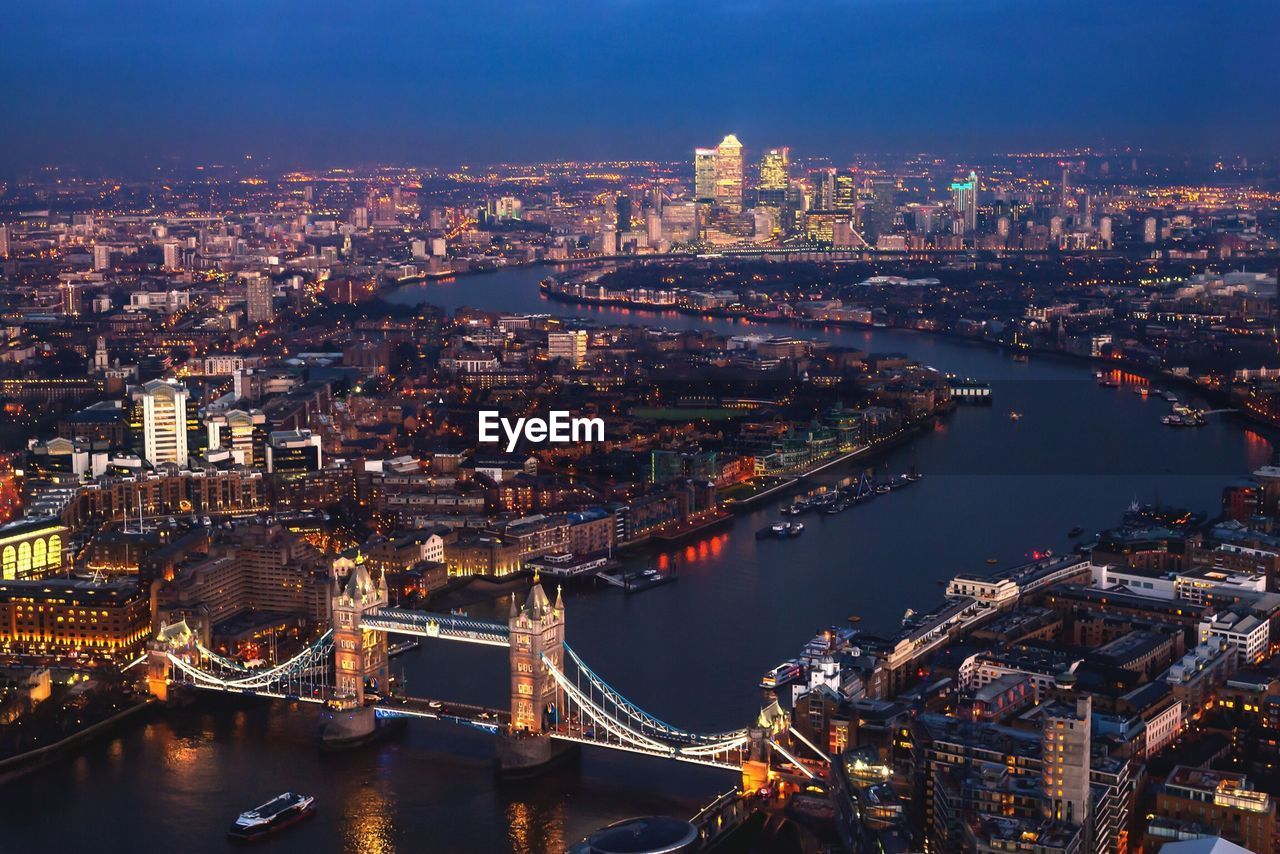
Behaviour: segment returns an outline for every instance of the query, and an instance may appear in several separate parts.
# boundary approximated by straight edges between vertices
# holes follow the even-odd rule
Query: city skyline
[[[381,6],[357,11],[324,2],[304,17],[271,3],[211,23],[194,11],[143,2],[112,8],[97,4],[14,9],[9,14],[10,48],[0,55],[0,72],[14,83],[0,99],[11,129],[0,143],[0,163],[11,170],[52,163],[132,171],[170,164],[266,158],[282,168],[379,161],[443,164],[510,160],[680,158],[687,139],[715,139],[727,127],[743,138],[839,158],[853,150],[983,152],[1055,146],[1138,147],[1155,152],[1274,154],[1280,119],[1271,106],[1280,87],[1280,69],[1265,60],[1280,17],[1273,3],[1249,2],[1218,10],[1181,0],[1150,10],[1089,3],[1068,8],[993,0],[957,9],[937,1],[705,4],[691,10],[664,0],[620,0],[599,8],[576,4],[511,8],[421,9]]]
[[[0,850],[201,851],[279,836],[281,850],[519,852],[1188,854],[1280,851],[1280,62],[1280,4],[1026,0],[473,0],[472,4],[70,1],[5,9],[0,75],[0,781],[8,810]]]

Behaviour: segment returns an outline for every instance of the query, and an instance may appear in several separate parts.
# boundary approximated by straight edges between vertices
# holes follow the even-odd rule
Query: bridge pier
[[[372,740],[378,733],[378,725],[374,706],[352,706],[347,708],[338,708],[330,707],[323,715],[324,722],[321,735],[322,747],[329,749],[358,746]]]
[[[550,736],[542,733],[506,732],[499,735],[496,745],[497,768],[500,775],[510,777],[533,776],[578,753],[578,744],[553,741]]]
[[[151,695],[161,702],[167,702],[169,698],[169,661],[166,652],[162,649],[148,648],[147,652],[146,669],[146,689]]]

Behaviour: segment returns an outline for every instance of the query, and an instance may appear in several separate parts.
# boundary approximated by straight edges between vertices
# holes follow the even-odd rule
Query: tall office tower
[[[1091,229],[1093,225],[1092,199],[1090,194],[1086,192],[1083,197],[1081,204],[1082,208],[1081,222],[1085,229]]]
[[[882,178],[869,181],[870,198],[862,215],[863,237],[869,243],[874,244],[881,235],[890,233],[893,227],[896,211],[895,200],[896,180]]]
[[[142,411],[143,447],[145,458],[154,465],[168,461],[186,467],[188,460],[187,409],[188,389],[174,381],[154,380],[143,385]]]
[[[351,225],[360,230],[367,230],[369,226],[369,208],[361,206],[353,209],[351,215]]]
[[[716,185],[715,202],[734,214],[742,211],[743,206],[744,184],[743,157],[742,146],[734,134],[730,134],[723,139],[717,148],[715,162]]]
[[[257,326],[270,323],[274,319],[273,302],[273,284],[268,276],[259,274],[248,277],[247,288],[247,319],[249,324]]]
[[[790,172],[789,147],[769,148],[762,157],[759,169],[758,193],[760,206],[780,208],[785,204],[787,190],[790,185]]]
[[[701,204],[714,204],[716,196],[717,153],[716,149],[698,148],[695,152],[695,191],[694,195],[695,201]]]
[[[1061,210],[1065,211],[1068,207],[1071,196],[1070,183],[1070,165],[1064,162],[1060,164],[1062,167],[1062,174],[1059,205]]]
[[[835,201],[835,175],[834,170],[829,169],[816,173],[811,173],[812,185],[813,186],[811,207],[815,210],[833,210]]]
[[[584,362],[587,349],[588,334],[584,329],[564,332],[554,332],[548,334],[548,358],[553,359],[566,359],[575,367],[580,367]]]
[[[1091,696],[1084,695],[1076,698],[1074,705],[1067,702],[1055,702],[1046,712],[1043,718],[1042,745],[1042,786],[1044,794],[1043,812],[1048,819],[1087,827],[1090,797],[1091,743]]]
[[[167,242],[163,244],[163,266],[168,269],[173,270],[179,269],[181,265],[180,252],[181,245],[176,242]]]
[[[10,253],[10,233],[8,227],[0,225],[0,260],[8,259]]]
[[[841,170],[834,175],[833,199],[832,206],[836,210],[856,212],[858,199],[858,184],[856,174],[848,170]]]
[[[651,210],[656,211],[660,216],[663,208],[663,194],[661,186],[653,186],[650,191],[649,206]]]
[[[1102,216],[1099,222],[1099,232],[1100,238],[1105,248],[1111,248],[1113,239],[1113,219],[1109,216]]]
[[[111,264],[111,247],[106,244],[96,243],[93,248],[93,258],[94,270],[99,271],[110,269]]]
[[[1157,239],[1157,221],[1155,217],[1148,217],[1144,220],[1143,229],[1143,242],[1149,244],[1154,244]]]
[[[616,212],[616,225],[618,233],[624,233],[631,230],[632,224],[631,214],[632,212],[632,203],[630,197],[624,193],[619,193],[616,198],[615,206]]]
[[[976,231],[977,199],[978,180],[975,172],[971,171],[967,181],[959,181],[951,183],[950,188],[952,195],[953,207],[962,216],[964,232],[969,235]]]
[[[651,209],[646,215],[646,224],[647,240],[650,247],[656,247],[661,242],[663,233],[662,226],[662,218],[658,211]]]

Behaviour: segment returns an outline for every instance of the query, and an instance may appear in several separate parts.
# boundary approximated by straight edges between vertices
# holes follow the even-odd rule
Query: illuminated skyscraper
[[[173,381],[154,380],[143,385],[142,418],[144,457],[153,464],[171,462],[186,467],[188,460],[187,409],[188,393],[185,387]]]
[[[759,201],[762,206],[780,208],[785,203],[786,192],[790,185],[789,160],[789,147],[769,148],[762,157],[759,170]]]
[[[963,221],[965,234],[971,234],[976,231],[977,197],[978,180],[975,172],[971,171],[967,181],[953,182],[950,187],[954,209],[961,214]]]
[[[731,212],[741,212],[743,205],[744,179],[742,146],[734,134],[725,137],[716,149],[715,160],[715,203]]]
[[[834,208],[835,192],[835,175],[834,170],[828,169],[821,172],[811,174],[813,189],[811,204],[812,209],[819,210],[830,210]]]
[[[717,154],[716,149],[698,148],[695,152],[695,201],[702,204],[714,204],[716,196],[716,178],[717,170],[716,166]]]
[[[838,210],[851,212],[856,210],[858,198],[858,186],[856,174],[847,170],[843,170],[836,173],[834,177],[832,207]]]

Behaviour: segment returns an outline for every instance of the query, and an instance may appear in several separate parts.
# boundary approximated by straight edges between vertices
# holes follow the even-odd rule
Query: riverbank
[[[905,444],[908,440],[921,434],[927,426],[935,425],[937,416],[906,425],[897,433],[886,439],[864,446],[821,463],[813,468],[794,475],[783,482],[744,499],[726,501],[723,505],[734,511],[750,509],[753,505],[767,498],[782,495],[791,488],[803,486],[808,479],[840,464],[860,459],[874,460],[880,456]]]
[[[1107,370],[1119,370],[1195,391],[1211,403],[1229,405],[1250,422],[1280,434],[1280,423],[1248,408],[1228,392],[1203,385],[1192,379],[1155,366],[1125,359],[1108,358],[1043,347],[1014,348],[1004,343],[984,338],[959,335],[949,330],[926,329],[908,326],[877,325],[853,320],[837,320],[776,316],[691,307],[676,304],[652,305],[626,300],[585,298],[561,292],[540,284],[540,290],[545,298],[568,304],[596,307],[612,307],[640,313],[660,314],[670,312],[712,320],[728,320],[762,324],[781,323],[801,328],[817,328],[832,327],[857,330],[905,332],[938,337],[954,342],[990,347],[1005,353],[1024,353],[1041,357],[1057,357],[1074,362],[1091,364]]]
[[[118,731],[129,721],[156,707],[154,698],[149,697],[107,718],[86,727],[56,742],[8,757],[0,761],[0,784],[8,782],[71,755],[87,744]]]

